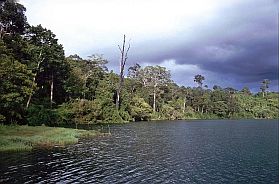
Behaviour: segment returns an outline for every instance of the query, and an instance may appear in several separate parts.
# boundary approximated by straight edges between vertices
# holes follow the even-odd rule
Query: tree
[[[150,105],[144,101],[144,99],[137,96],[133,97],[130,103],[130,110],[129,110],[132,117],[135,121],[148,120],[151,118],[152,109]]]
[[[1,110],[0,115],[0,119],[4,120],[7,123],[16,122],[24,120],[24,102],[26,102],[28,94],[31,94],[33,89],[31,88],[32,80],[32,71],[28,70],[26,65],[22,64],[16,60],[11,56],[9,56],[7,51],[1,40],[0,42],[0,92],[1,90],[0,99],[0,108]]]
[[[261,83],[261,87],[260,88],[262,92],[262,93],[263,98],[267,93],[267,89],[269,88],[270,81],[268,79],[264,79]]]
[[[125,51],[126,41],[126,37],[124,33],[123,43],[121,48],[118,44],[119,49],[121,53],[120,63],[120,67],[119,82],[117,91],[116,104],[116,108],[118,111],[120,104],[120,100],[121,90],[123,85],[124,77],[124,70],[126,62],[128,58],[128,54],[130,47],[130,42],[127,49]]]
[[[139,76],[139,71],[141,68],[141,66],[137,63],[133,66],[129,67],[128,71],[128,75],[126,75],[130,78],[137,80]]]
[[[169,71],[165,69],[167,68],[156,65],[157,66],[147,66],[144,68],[140,70],[140,78],[142,83],[144,87],[150,87],[152,88],[153,98],[153,112],[156,112],[156,95],[158,92],[160,87],[167,85],[171,81],[170,76],[171,78],[170,71]]]
[[[244,88],[243,86],[243,89],[239,92],[247,96],[253,95],[252,94],[250,90],[246,85]]]
[[[14,59],[24,64],[29,60],[28,55],[26,52],[27,43],[25,39],[24,41],[24,36],[26,32],[26,30],[29,26],[26,19],[25,12],[26,10],[24,6],[18,3],[14,0],[7,0],[5,1],[1,1],[0,8],[0,38],[4,43],[7,49],[10,50],[10,55],[12,55]]]
[[[221,92],[222,88],[220,86],[216,85],[214,85],[213,88],[213,90],[220,90]]]
[[[195,81],[201,89],[202,88],[203,82],[204,79],[205,81],[205,77],[199,74],[197,75],[195,75],[194,79],[194,83]]]
[[[224,89],[227,95],[227,102],[228,112],[228,116],[229,118],[233,116],[235,112],[236,113],[238,111],[238,107],[237,100],[235,96],[235,95],[237,91],[237,90],[231,87],[228,87]]]
[[[192,98],[192,91],[190,87],[185,88],[183,85],[181,88],[181,91],[183,95],[183,105],[182,110],[183,108],[183,113],[185,113],[186,108],[186,104],[188,100],[189,102]]]
[[[202,109],[203,105],[203,96],[204,92],[201,87],[196,87],[198,88],[193,88],[193,94],[192,105],[195,110],[195,111],[200,112],[204,111],[202,110],[203,108]]]
[[[67,95],[67,99],[70,100],[75,99],[82,98],[82,94],[84,93],[84,88],[83,90],[84,83],[83,76],[84,74],[82,70],[84,62],[83,63],[83,59],[76,55],[78,57],[76,57],[72,55],[66,58],[66,62],[69,67],[69,77],[66,79],[64,87],[66,91]]]
[[[133,66],[129,67],[128,72],[128,73],[127,77],[131,79],[132,80],[131,83],[131,93],[134,93],[136,85],[136,84],[140,82],[139,78],[141,66],[137,63]]]
[[[225,118],[227,114],[228,110],[228,105],[227,100],[228,98],[226,92],[218,87],[213,91],[210,94],[211,112],[221,118]]]
[[[118,76],[111,72],[107,74],[106,74],[99,84],[96,91],[96,99],[94,100],[101,108],[101,112],[100,116],[102,122],[112,123],[116,123],[123,122],[123,120],[120,115],[118,110],[115,107],[114,100],[114,96],[117,86],[117,80]]]
[[[36,79],[37,75],[40,70],[40,66],[44,59],[45,58],[40,57],[42,56],[42,49],[39,54],[38,58],[36,58],[37,64],[36,68],[34,70],[34,74],[32,82],[32,86],[31,87],[32,89],[35,88],[36,84]],[[33,90],[33,93],[30,93],[26,104],[26,108],[27,110],[31,101],[32,96],[34,92]]]
[[[1,1],[0,8],[0,38],[2,39],[7,35],[13,35],[18,34],[23,35],[27,26],[28,26],[27,20],[25,15],[24,15],[26,10],[24,6],[18,3],[14,0],[7,0],[5,1]]]
[[[89,59],[85,60],[80,57],[76,55],[73,55],[66,58],[66,61],[69,66],[69,76],[65,84],[65,88],[68,94],[70,99],[75,98],[80,98],[92,100],[96,97],[95,96],[96,89],[100,81],[108,70],[106,66],[106,64],[109,62],[105,59],[104,59],[102,55],[95,55],[89,56]]]
[[[104,76],[105,74],[108,70],[106,66],[106,64],[109,62],[105,59],[104,59],[102,55],[98,55],[94,54],[90,56],[88,60],[84,60],[84,65],[82,69],[83,75],[82,74],[83,84],[83,96],[84,100],[86,97],[86,93],[88,94],[88,98],[91,99],[93,99],[94,98],[96,89],[99,82]]]
[[[65,91],[63,87],[66,79],[67,78],[68,66],[65,61],[64,52],[62,45],[58,44],[58,40],[56,38],[55,34],[40,25],[36,26],[32,26],[28,29],[28,33],[26,36],[28,43],[33,46],[33,50],[38,56],[34,58],[38,58],[37,62],[40,63],[39,67],[33,68],[38,71],[37,75],[35,80],[39,88],[38,93],[39,96],[44,97],[48,96],[50,100],[50,107],[56,102],[63,102],[65,97]]]

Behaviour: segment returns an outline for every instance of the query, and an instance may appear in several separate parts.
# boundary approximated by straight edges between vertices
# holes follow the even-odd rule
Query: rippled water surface
[[[122,125],[111,126],[112,136],[94,138],[80,141],[78,144],[69,146],[65,148],[56,148],[52,150],[37,150],[26,153],[1,153],[0,164],[0,183],[278,183],[278,121],[256,121],[183,121],[139,122]]]

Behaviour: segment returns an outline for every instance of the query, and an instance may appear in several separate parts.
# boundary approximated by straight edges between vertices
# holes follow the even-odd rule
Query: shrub
[[[43,105],[32,105],[28,108],[27,112],[29,114],[27,115],[28,125],[32,125],[32,126],[45,124],[47,125],[51,125],[56,123],[57,115],[56,117],[55,111],[44,107]]]

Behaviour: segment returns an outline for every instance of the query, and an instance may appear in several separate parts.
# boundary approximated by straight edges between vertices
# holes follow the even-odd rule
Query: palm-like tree
[[[268,79],[264,79],[261,83],[261,87],[260,88],[262,92],[263,97],[267,94],[267,90],[269,87],[270,81]]]
[[[203,82],[201,81],[205,80],[205,77],[199,74],[197,75],[195,75],[194,80],[194,82],[198,83],[199,87],[202,87]]]

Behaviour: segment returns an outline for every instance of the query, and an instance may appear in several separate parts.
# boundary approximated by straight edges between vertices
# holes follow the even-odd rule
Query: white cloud
[[[175,59],[167,59],[169,60],[164,60],[161,64],[160,62],[160,66],[164,66],[167,69],[171,71],[172,78],[180,85],[186,84],[189,86],[195,86],[193,79],[194,76],[201,73],[205,73],[196,65],[190,64],[177,64]]]
[[[197,65],[189,64],[177,64],[175,59],[167,59],[169,60],[164,60],[161,64],[160,62],[160,66],[163,66],[175,73],[178,72],[185,72],[196,73],[201,71]]]
[[[213,46],[208,46],[203,49],[200,54],[203,55],[203,54],[208,56],[215,60],[213,61],[218,61],[223,62],[227,60],[225,59],[231,58],[241,53],[243,50],[242,48],[238,48],[232,45],[228,45],[222,46],[223,45],[219,46],[215,45]]]
[[[115,47],[121,39],[123,32],[133,39],[134,44],[139,43],[145,40],[175,36],[180,33],[185,33],[185,30],[192,31],[193,26],[204,20],[216,15],[216,10],[220,8],[221,0],[194,0],[140,0],[82,0],[78,1],[74,0],[46,0],[42,1],[30,0],[20,0],[26,6],[28,21],[33,25],[41,24],[54,32],[57,36],[65,48],[66,54],[83,53],[89,50],[98,50],[102,48]]]
[[[127,68],[137,62],[143,66],[160,64],[171,70],[173,78],[178,84],[194,86],[193,76],[200,73],[206,77],[205,84],[217,84],[213,81],[218,81],[222,84],[234,84],[242,85],[232,79],[236,75],[229,75],[223,76],[217,69],[210,73],[203,65],[208,62],[219,61],[220,66],[232,57],[242,53],[243,57],[247,51],[247,47],[241,49],[241,41],[250,38],[247,43],[252,42],[258,38],[264,38],[274,34],[276,30],[268,26],[273,25],[272,18],[277,14],[271,0],[182,0],[68,0],[19,0],[27,9],[26,15],[30,24],[35,25],[41,24],[55,33],[60,43],[64,46],[66,55],[77,54],[83,57],[96,53],[104,55],[109,61],[108,68],[118,72],[119,52],[117,47],[122,41],[122,37],[124,33],[131,39],[131,47],[127,64]],[[239,66],[228,66],[227,68],[236,68]]]

